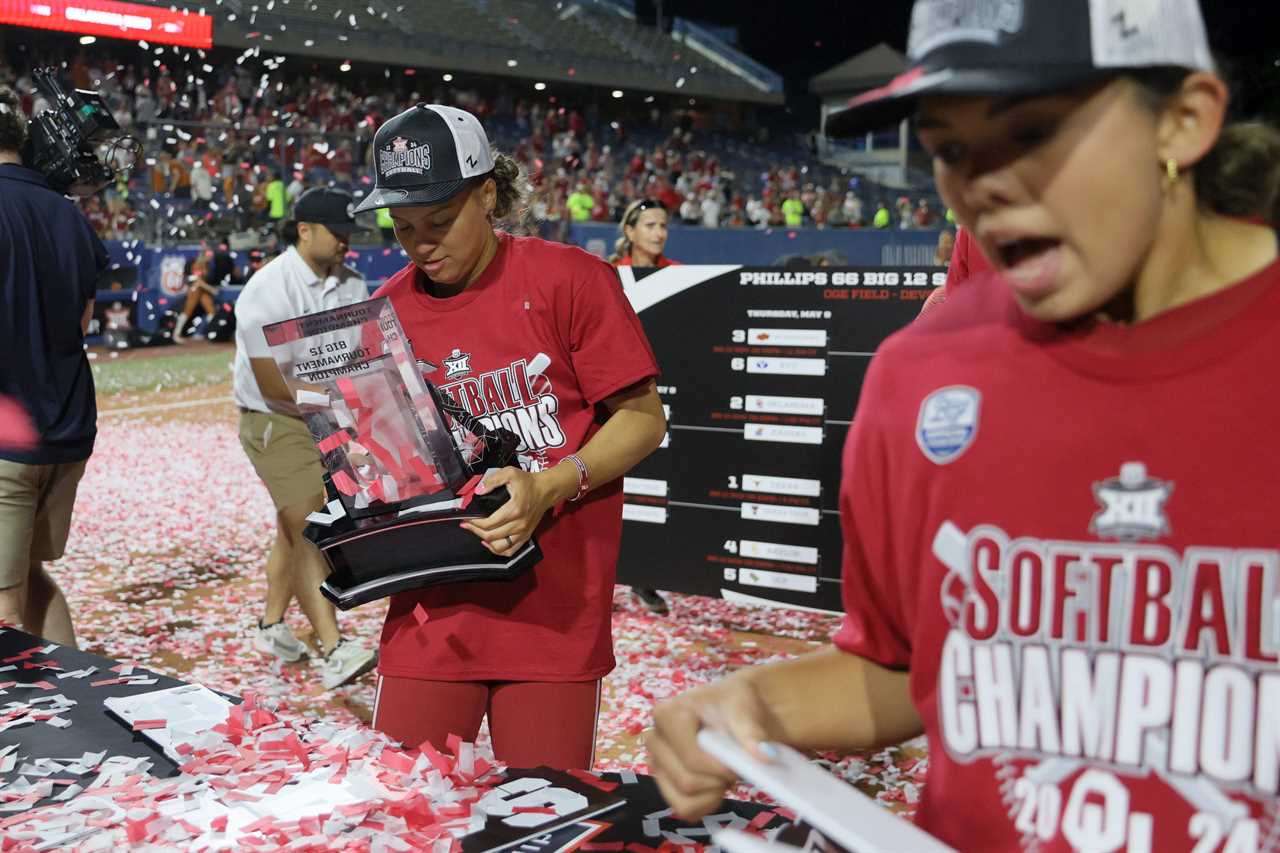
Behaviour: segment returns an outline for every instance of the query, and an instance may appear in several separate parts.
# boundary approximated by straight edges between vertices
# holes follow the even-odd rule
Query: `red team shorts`
[[[524,768],[546,765],[562,769],[590,769],[594,762],[594,744],[600,697],[600,680],[580,682],[433,681],[380,675],[375,700],[373,727],[413,748],[428,740],[438,748],[444,748],[450,733],[473,743],[486,713],[496,759],[511,767]]]

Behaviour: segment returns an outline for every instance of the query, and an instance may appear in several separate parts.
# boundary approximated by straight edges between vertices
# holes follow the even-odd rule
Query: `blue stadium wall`
[[[840,266],[930,266],[938,233],[934,230],[823,230],[807,228],[739,229],[712,229],[672,227],[667,246],[667,256],[687,264],[741,264],[751,266],[779,265],[788,257],[836,251]],[[138,242],[110,241],[107,246],[116,269],[113,288],[98,290],[99,302],[117,302],[137,298],[139,305],[135,324],[146,331],[154,329],[165,310],[172,310],[176,295],[172,278],[176,264],[194,257],[201,249],[196,245],[161,248],[148,247]],[[406,264],[402,251],[397,247],[360,247],[351,263],[374,286]],[[588,223],[559,227],[562,233],[553,234],[603,257],[611,252],[618,233],[616,225]],[[239,290],[226,287],[222,299],[234,300]],[[160,284],[167,269],[171,280],[168,295]],[[247,253],[236,254],[237,264],[243,264]]]
[[[671,227],[666,250],[667,256],[685,264],[719,264],[732,263],[753,266],[776,265],[782,258],[798,255],[811,256],[823,252],[836,251],[842,256],[841,264],[852,266],[927,266],[932,264],[938,236],[938,230],[893,230],[788,228],[752,229],[708,229],[692,227]],[[595,254],[605,256],[611,253],[619,232],[616,224],[586,223],[568,226],[568,241],[581,246]]]

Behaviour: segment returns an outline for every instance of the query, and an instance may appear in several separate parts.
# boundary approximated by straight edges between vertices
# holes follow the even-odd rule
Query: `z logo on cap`
[[[400,135],[381,147],[378,153],[378,169],[383,178],[407,173],[425,177],[432,167],[430,145],[426,143],[417,143]]]

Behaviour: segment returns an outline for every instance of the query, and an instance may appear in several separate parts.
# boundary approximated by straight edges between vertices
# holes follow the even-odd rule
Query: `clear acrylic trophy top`
[[[325,466],[348,514],[355,518],[401,510],[407,507],[449,499],[470,477],[388,299],[378,298],[265,326],[263,332],[281,374],[318,447]]]

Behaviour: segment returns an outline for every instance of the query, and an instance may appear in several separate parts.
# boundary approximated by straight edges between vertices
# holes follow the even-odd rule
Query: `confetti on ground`
[[[43,777],[55,772],[101,769],[99,776],[74,799],[0,819],[5,850],[25,851],[67,847],[79,851],[106,851],[146,842],[150,849],[371,850],[432,850],[438,853],[458,853],[458,837],[484,827],[486,816],[477,803],[499,780],[503,767],[461,749],[457,758],[434,751],[406,750],[367,727],[279,716],[250,692],[242,705],[231,708],[224,722],[190,740],[179,776],[162,780],[146,775],[147,759],[104,758],[103,753],[65,762],[48,761],[22,768],[24,774]],[[50,794],[59,779],[9,784],[5,806]]]
[[[376,678],[372,674],[331,692],[321,689],[318,652],[303,662],[286,665],[255,652],[249,631],[260,615],[265,595],[264,565],[274,532],[272,504],[238,444],[236,412],[227,381],[231,347],[206,346],[189,356],[197,363],[175,387],[162,393],[100,395],[101,418],[97,445],[79,489],[67,555],[49,566],[70,600],[83,648],[125,662],[114,677],[132,679],[130,664],[235,694],[254,693],[286,714],[341,727],[370,722]],[[643,737],[654,703],[741,667],[793,656],[824,644],[837,625],[835,616],[781,609],[752,608],[694,596],[668,594],[670,616],[653,616],[620,587],[613,602],[617,669],[606,679],[597,742],[597,769],[646,771]],[[921,742],[831,762],[832,770],[895,809],[910,813],[918,797],[927,765]],[[378,602],[338,615],[344,636],[376,643],[386,604]],[[295,606],[286,619],[299,638],[316,647],[309,625]],[[144,357],[129,357],[116,364],[152,372]],[[734,796],[769,802],[756,792],[740,787]],[[142,387],[125,375],[118,382],[123,389]],[[482,731],[477,746],[481,754],[491,757]],[[68,673],[50,669],[45,684]],[[47,691],[22,691],[21,702]],[[205,382],[213,374],[221,384]]]

